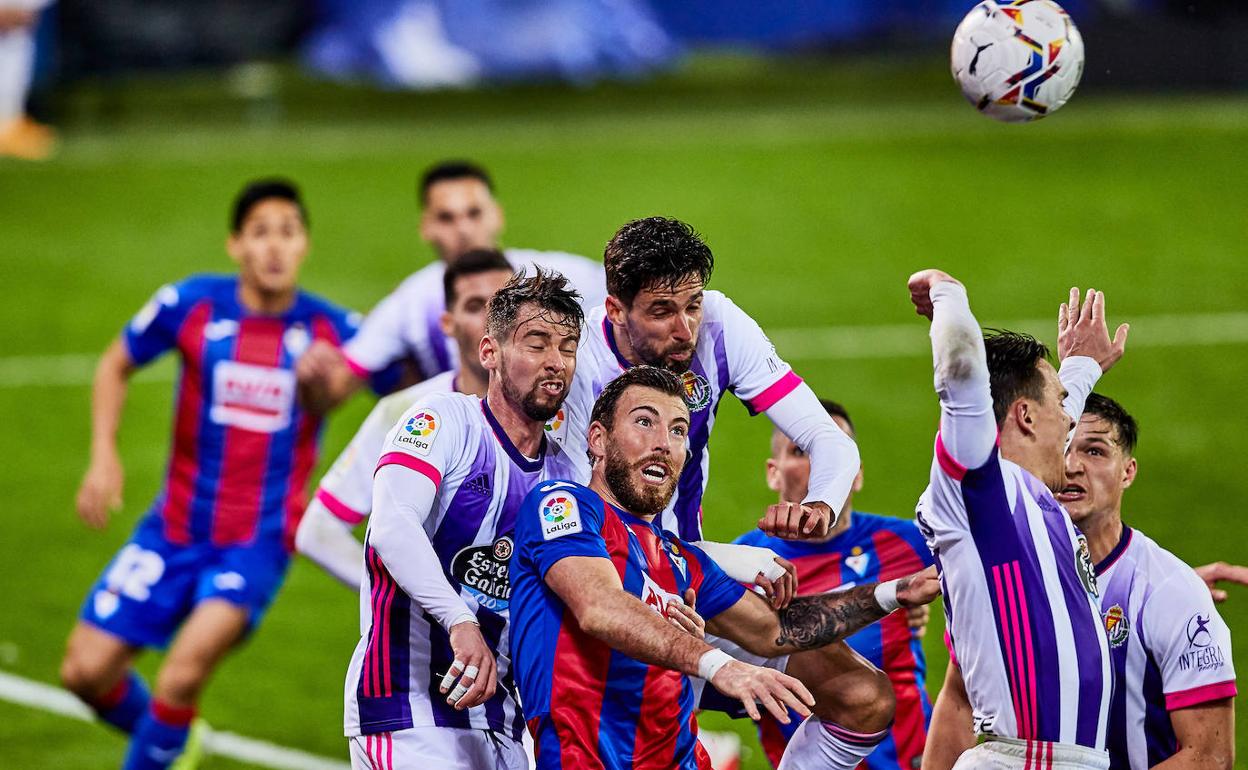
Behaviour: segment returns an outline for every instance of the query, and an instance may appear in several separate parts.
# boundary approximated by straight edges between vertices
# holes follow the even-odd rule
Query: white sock
[[[852,770],[887,736],[888,730],[867,734],[853,732],[831,722],[823,722],[813,716],[806,719],[789,741],[777,770],[823,770],[830,768],[837,770]]]
[[[32,73],[34,53],[34,43],[30,29],[18,29],[0,34],[0,126],[24,114],[26,98]]]

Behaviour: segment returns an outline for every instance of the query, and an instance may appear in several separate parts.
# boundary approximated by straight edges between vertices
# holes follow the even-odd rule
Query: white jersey
[[[339,455],[320,482],[314,496],[334,515],[348,524],[355,525],[364,520],[372,509],[373,476],[387,436],[403,414],[417,402],[435,394],[456,392],[455,372],[449,371],[382,398],[378,401],[347,446]]]
[[[704,295],[703,315],[690,368],[682,377],[691,419],[688,442],[690,454],[674,496],[658,521],[661,528],[689,541],[701,540],[701,503],[708,477],[710,457],[707,445],[721,398],[730,391],[754,414],[766,411],[800,385],[802,381],[780,357],[757,323],[719,291],[707,290]],[[567,435],[571,454],[580,455],[587,447],[586,433],[594,402],[605,386],[633,364],[620,355],[603,305],[587,314],[587,327],[578,349],[576,374],[565,407],[573,424]]]
[[[1237,695],[1229,629],[1215,608],[1208,588],[1189,566],[1140,532],[1125,526],[1119,543],[1096,568],[1102,592],[1101,606],[1115,674],[1115,690],[1110,712],[1108,743],[1113,769],[1143,770],[1162,762],[1178,750],[1169,712]]]
[[[511,670],[509,643],[509,564],[513,549],[512,533],[518,507],[533,485],[550,478],[567,478],[573,469],[558,444],[544,440],[538,458],[528,459],[513,445],[484,402],[473,396],[450,393],[432,395],[408,409],[389,433],[377,465],[379,486],[384,471],[395,465],[403,479],[425,477],[433,484],[432,498],[417,506],[420,526],[433,552],[391,555],[389,567],[379,556],[384,544],[372,540],[382,509],[373,514],[364,545],[368,580],[361,588],[361,602],[367,609],[345,682],[345,735],[375,734],[422,726],[453,727],[494,730],[519,740],[525,727]],[[399,585],[413,570],[430,570],[446,580],[480,624],[481,633],[497,659],[498,691],[487,703],[465,711],[455,711],[437,688],[454,659],[446,629],[453,613],[431,614]],[[428,558],[438,564],[413,563]]]
[[[446,264],[439,259],[412,274],[372,309],[356,334],[343,349],[347,362],[358,376],[366,378],[398,361],[411,358],[425,379],[457,368],[458,353],[454,340],[448,340],[441,330],[440,318],[445,309],[443,280]],[[583,307],[590,308],[602,303],[606,295],[604,270],[600,263],[573,254],[522,249],[505,249],[504,255],[516,270],[538,267],[562,273],[581,294]]]
[[[1097,584],[1086,541],[1042,482],[1026,470],[1000,456],[983,338],[960,285],[941,281],[930,291],[934,307],[931,331],[942,418],[928,485],[919,502],[917,520],[939,567],[952,652],[961,668],[977,734],[1065,744],[1104,751],[1112,678],[1107,640],[1101,620]]]

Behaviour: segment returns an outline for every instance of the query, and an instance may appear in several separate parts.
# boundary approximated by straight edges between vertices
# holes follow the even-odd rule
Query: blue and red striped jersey
[[[165,484],[150,513],[163,521],[165,538],[176,544],[209,543],[220,546],[254,542],[260,538],[283,538],[288,548],[305,505],[307,479],[316,459],[322,419],[305,412],[296,399],[295,362],[316,338],[338,346],[353,334],[357,323],[348,312],[314,295],[299,291],[291,308],[279,316],[257,315],[244,308],[238,299],[239,283],[237,276],[194,276],[161,288],[123,330],[122,341],[133,364],[142,367],[170,349],[176,349],[182,366],[176,391],[172,450]]]
[[[540,770],[587,768],[622,770],[633,768],[710,768],[709,757],[697,741],[694,697],[689,679],[680,672],[636,661],[584,632],[566,606],[543,581],[548,570],[561,559],[572,556],[610,559],[625,589],[659,614],[665,614],[668,600],[682,596],[688,587],[696,591],[698,612],[709,620],[733,605],[744,595],[744,587],[727,577],[703,552],[651,523],[605,503],[596,493],[576,483],[560,481],[544,483],[528,494],[517,517],[511,612],[514,664]]]
[[[823,544],[779,539],[754,530],[736,539],[738,543],[769,548],[795,564],[799,576],[798,594],[807,595],[903,577],[932,564],[934,559],[914,521],[853,511],[848,528]],[[895,612],[848,638],[846,643],[890,677],[896,696],[896,713],[890,734],[863,763],[870,770],[891,770],[917,768],[921,759],[932,707],[926,688],[926,663],[920,639],[909,629],[905,612]],[[760,725],[760,736],[769,759],[776,765],[798,721],[787,727],[765,716]]]

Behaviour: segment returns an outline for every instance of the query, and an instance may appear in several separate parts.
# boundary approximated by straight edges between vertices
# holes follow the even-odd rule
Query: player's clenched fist
[[[762,717],[758,707],[759,703],[775,718],[783,724],[791,723],[787,709],[791,708],[804,718],[810,715],[810,708],[816,701],[801,681],[775,670],[756,666],[733,660],[722,666],[709,682],[723,694],[741,701],[748,715],[756,721]]]
[[[462,622],[451,627],[449,635],[455,659],[451,667],[441,681],[440,692],[447,695],[447,702],[458,710],[465,710],[484,703],[496,692],[496,665],[494,657],[482,636],[478,625],[473,622]]]
[[[805,504],[790,502],[780,502],[768,506],[766,513],[758,522],[758,528],[768,535],[790,540],[816,539],[825,537],[834,523],[831,508],[826,503],[816,502]]]
[[[106,454],[93,459],[85,475],[77,494],[76,501],[77,513],[85,524],[96,529],[101,529],[107,524],[110,511],[119,509],[122,504],[123,469],[120,460],[115,453],[110,455]]]
[[[914,273],[908,280],[908,287],[911,300],[916,309],[916,313],[931,320],[933,312],[933,304],[930,297],[930,291],[939,282],[946,281],[961,284],[949,274],[937,269],[927,269]]]

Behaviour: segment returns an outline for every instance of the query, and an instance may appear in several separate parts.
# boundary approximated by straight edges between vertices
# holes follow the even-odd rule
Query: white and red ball
[[[953,75],[967,100],[986,116],[1005,122],[1027,122],[1049,115],[1067,102],[1078,85],[1084,67],[1084,44],[1076,26],[1063,9],[1051,0],[1015,0],[1011,2],[984,0],[969,12],[956,29],[951,46],[951,64]]]

